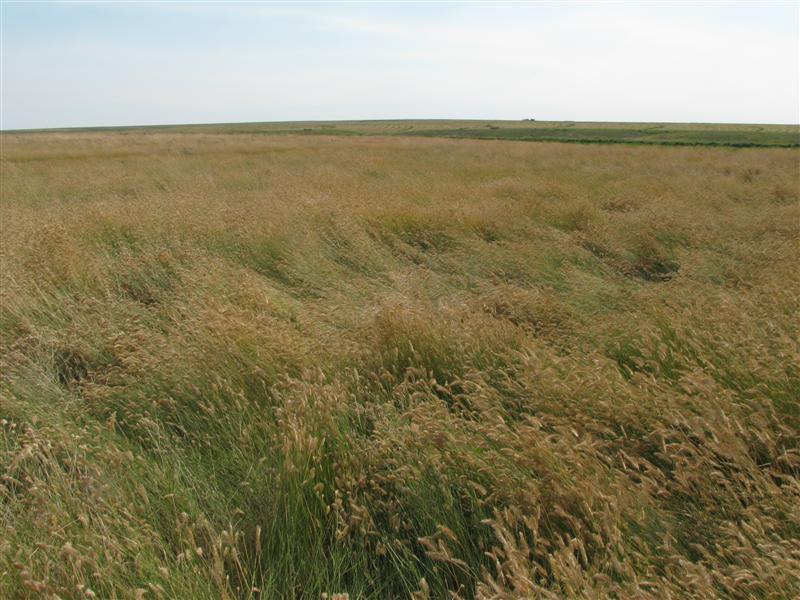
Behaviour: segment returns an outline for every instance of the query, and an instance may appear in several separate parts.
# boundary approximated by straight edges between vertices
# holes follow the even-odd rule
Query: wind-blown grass
[[[800,187],[797,150],[512,144],[500,141],[131,133],[3,135],[0,258],[0,418],[0,596],[178,598],[321,597],[566,597],[790,597],[800,595],[800,363],[798,359]]]

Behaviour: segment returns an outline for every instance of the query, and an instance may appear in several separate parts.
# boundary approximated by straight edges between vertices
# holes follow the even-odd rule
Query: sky
[[[539,119],[544,120],[770,123],[800,122],[800,3],[664,2],[415,3],[25,2],[2,0],[0,117],[2,129],[221,122],[415,118]]]

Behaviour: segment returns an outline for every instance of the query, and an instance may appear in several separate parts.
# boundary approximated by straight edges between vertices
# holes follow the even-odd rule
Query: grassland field
[[[791,125],[648,123],[624,123],[520,120],[375,120],[371,121],[333,121],[229,123],[192,125],[174,125],[75,129],[62,131],[85,132],[142,133],[183,133],[273,135],[372,136],[412,136],[481,139],[498,139],[514,141],[558,141],[566,143],[607,143],[749,147],[800,147],[800,126]],[[46,133],[58,130],[39,130]]]
[[[640,126],[523,124],[359,123],[221,126],[0,134],[0,598],[382,598],[790,598],[800,596],[800,241],[800,149],[777,147],[753,148],[617,144],[511,143],[505,138],[614,139],[684,143],[797,145],[797,127]]]

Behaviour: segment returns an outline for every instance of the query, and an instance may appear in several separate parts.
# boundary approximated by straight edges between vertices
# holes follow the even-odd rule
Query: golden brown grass
[[[0,596],[9,598],[368,597],[786,598],[800,595],[800,355],[798,351],[800,188],[798,150],[591,146],[432,139],[117,133],[2,135],[0,359],[0,521]]]

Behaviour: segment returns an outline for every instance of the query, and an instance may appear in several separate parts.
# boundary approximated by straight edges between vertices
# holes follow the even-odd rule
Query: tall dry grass
[[[800,595],[800,364],[798,350],[800,189],[798,151],[586,146],[422,139],[130,134],[3,135],[2,148],[0,355],[0,521],[0,596],[81,598],[416,597],[786,598]]]

